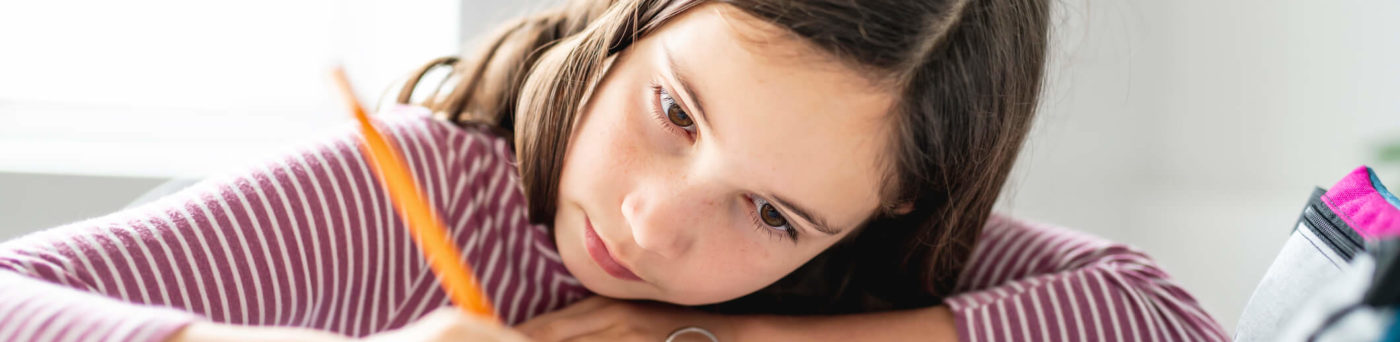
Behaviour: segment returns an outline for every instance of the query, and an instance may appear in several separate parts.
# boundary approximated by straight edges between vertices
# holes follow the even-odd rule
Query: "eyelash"
[[[796,244],[798,240],[798,231],[792,225],[791,220],[781,227],[774,227],[762,222],[759,216],[764,204],[770,204],[766,200],[749,197],[753,204],[753,210],[748,210],[751,221],[756,229],[765,231],[775,236],[789,240]],[[786,220],[786,215],[783,215],[785,222]]]
[[[652,105],[650,109],[653,118],[669,133],[685,137],[688,139],[693,139],[695,132],[680,127],[673,123],[667,118],[663,107],[665,104],[661,99],[662,95],[672,98],[671,104],[678,107],[680,104],[674,101],[674,97],[659,84],[654,81],[650,86],[652,90]]]
[[[661,99],[662,95],[669,97],[673,95],[666,91],[660,84],[653,81],[650,86],[652,95],[653,104],[650,111],[653,117],[661,127],[669,133],[684,137],[692,140],[694,132],[677,126],[666,117],[663,110],[664,103]],[[751,201],[752,206],[748,213],[751,221],[755,229],[764,231],[776,237],[790,240],[795,244],[798,240],[798,232],[790,221],[781,227],[774,227],[762,222],[759,216],[763,206],[770,203],[762,199],[744,196]],[[678,106],[681,104],[675,102],[673,97],[672,104]]]

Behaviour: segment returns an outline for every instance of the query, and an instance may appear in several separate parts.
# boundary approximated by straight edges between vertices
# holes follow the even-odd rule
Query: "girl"
[[[211,180],[146,206],[28,236],[0,246],[0,340],[332,340],[365,337],[389,340],[656,340],[712,334],[720,340],[960,339],[965,340],[1224,340],[1220,327],[1142,253],[1086,236],[989,215],[1032,120],[1041,82],[1047,38],[1047,4],[1044,0],[729,1],[577,0],[509,25],[470,57],[435,60],[412,76],[397,98],[400,103],[419,102],[380,115],[431,203],[441,212],[506,328],[455,314],[445,298],[354,145],[359,136],[348,133],[250,171]],[[412,97],[425,73],[449,65],[454,73],[421,102]]]

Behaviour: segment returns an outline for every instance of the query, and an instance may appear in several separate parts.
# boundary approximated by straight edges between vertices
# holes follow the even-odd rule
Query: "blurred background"
[[[1400,34],[1400,1],[1233,0],[1119,1],[1056,0],[1055,38],[1040,118],[999,208],[1013,216],[1070,227],[1143,248],[1191,292],[1231,331],[1245,302],[1290,230],[1313,187],[1327,187],[1361,163],[1374,166],[1384,182],[1400,187]],[[346,119],[326,79],[326,69],[336,61],[347,66],[364,99],[378,99],[396,80],[429,59],[474,46],[472,39],[505,20],[554,1],[446,0],[369,1],[365,0],[248,0],[235,2],[50,0],[0,3],[0,164],[0,240],[115,211],[144,192],[173,178],[197,178],[238,168],[273,155]]]

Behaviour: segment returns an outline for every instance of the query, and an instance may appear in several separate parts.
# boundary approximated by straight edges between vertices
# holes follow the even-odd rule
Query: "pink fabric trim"
[[[1389,203],[1376,189],[1372,183],[1371,171],[1369,167],[1363,165],[1354,170],[1328,190],[1323,199],[1333,211],[1337,214],[1359,234],[1367,240],[1374,240],[1385,237],[1400,236],[1400,210]]]

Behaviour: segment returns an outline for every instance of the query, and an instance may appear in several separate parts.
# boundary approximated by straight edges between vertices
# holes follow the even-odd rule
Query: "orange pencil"
[[[414,237],[433,271],[453,303],[467,314],[488,317],[492,321],[498,322],[490,304],[471,273],[469,265],[457,262],[462,258],[456,247],[449,238],[446,227],[438,214],[430,207],[412,179],[401,157],[371,123],[367,114],[356,98],[343,69],[337,66],[333,71],[334,80],[351,109],[365,138],[365,143],[360,145],[372,165],[376,165],[374,172],[387,191],[394,205],[402,215],[406,225]]]

